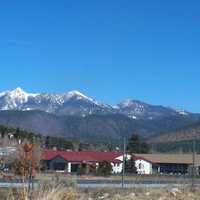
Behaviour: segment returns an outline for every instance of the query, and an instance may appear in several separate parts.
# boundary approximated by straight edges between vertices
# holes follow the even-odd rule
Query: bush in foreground
[[[35,190],[31,195],[29,194],[26,188],[24,188],[20,190],[12,189],[7,198],[7,200],[46,200],[76,200],[77,196],[77,194],[75,190],[71,188],[67,188],[60,185],[58,186],[45,186],[39,189],[40,190]]]

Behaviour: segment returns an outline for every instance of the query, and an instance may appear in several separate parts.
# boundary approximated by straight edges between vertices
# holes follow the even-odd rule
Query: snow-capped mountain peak
[[[7,94],[8,94],[13,98],[25,98],[27,101],[27,99],[29,96],[33,96],[34,97],[38,95],[39,94],[29,93],[25,92],[22,88],[18,87],[17,88],[11,91],[7,92]]]
[[[25,91],[20,88],[16,88],[16,89],[9,92],[6,94],[8,95],[13,99],[20,99],[18,100],[22,99],[23,101],[27,101],[29,95]]]
[[[90,98],[80,92],[76,90],[74,90],[67,93],[67,95],[68,98],[76,97],[82,99],[86,99],[91,101],[93,99],[91,98]]]
[[[56,114],[57,115],[70,115],[85,116],[93,114],[116,114],[116,113],[125,115],[133,119],[152,119],[166,117],[170,116],[185,115],[189,115],[189,113],[183,110],[176,110],[161,106],[156,106],[152,105],[136,100],[128,99],[122,102],[115,106],[111,106],[97,101],[87,96],[76,90],[64,93],[40,93],[38,94],[28,93],[19,87],[11,91],[7,91],[0,93],[0,110],[17,110],[21,111],[38,110]]]
[[[84,100],[100,106],[101,104],[102,106],[102,104],[98,102],[92,98],[91,98],[76,90],[72,90],[72,91],[67,92],[66,96],[67,100],[72,99],[70,98],[74,98],[78,100]]]
[[[132,99],[128,99],[120,103],[120,106],[124,108],[127,107],[134,105],[133,104],[133,100]]]
[[[31,110],[40,110],[52,113],[67,115],[75,114],[80,116],[96,113],[96,112],[101,113],[106,113],[112,109],[105,104],[100,103],[76,90],[60,94],[56,93],[44,93],[36,94],[28,93],[19,87],[11,91],[5,92],[0,93],[0,110],[20,110],[24,111]]]
[[[25,92],[22,88],[18,87],[17,88],[11,91],[11,92],[16,93],[25,93]]]
[[[29,97],[34,97],[38,95],[36,94],[26,93],[24,90],[19,87],[13,90],[0,93],[1,102],[0,103],[1,107],[0,109],[2,110],[6,110],[19,109],[22,105],[28,101]]]

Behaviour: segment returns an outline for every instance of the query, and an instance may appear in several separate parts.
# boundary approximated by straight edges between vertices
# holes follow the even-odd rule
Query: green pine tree
[[[135,165],[135,158],[132,154],[131,159],[127,160],[126,159],[125,166],[125,172],[128,173],[133,174],[137,174],[137,169]]]
[[[142,140],[139,136],[140,135],[133,134],[130,139],[127,146],[127,151],[130,153],[148,153],[149,151],[149,147],[147,143]]]

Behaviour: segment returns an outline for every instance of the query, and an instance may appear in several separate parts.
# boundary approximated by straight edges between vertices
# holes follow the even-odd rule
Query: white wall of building
[[[122,172],[123,164],[121,163],[111,163],[112,167],[112,172],[115,174],[121,173]]]
[[[71,164],[72,163],[68,162],[68,170],[67,168],[68,173],[71,173]]]
[[[135,161],[135,165],[137,169],[138,174],[144,174],[149,175],[147,174],[152,174],[152,165],[151,163],[147,161],[142,159],[139,159]],[[121,163],[113,164],[112,162],[113,172],[114,173],[121,173],[123,168],[123,164]],[[123,161],[123,155],[117,158],[115,159],[122,161]],[[131,155],[129,154],[127,154],[126,157],[127,160],[131,159]]]
[[[138,174],[145,174],[147,175],[152,174],[152,164],[149,162],[145,160],[139,159],[135,161],[135,165],[137,169]]]
[[[123,163],[111,163],[112,167],[112,170],[114,174],[121,173],[123,168]],[[117,156],[116,160],[123,161],[123,155],[122,155],[118,157]],[[132,155],[126,154],[125,158],[128,160],[132,157],[130,156]]]

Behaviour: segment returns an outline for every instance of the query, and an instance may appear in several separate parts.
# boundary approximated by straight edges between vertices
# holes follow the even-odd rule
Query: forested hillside
[[[39,133],[43,135],[55,136],[55,137],[59,136],[81,140],[87,140],[99,142],[120,143],[123,137],[129,138],[133,134],[137,134],[147,138],[153,135],[159,135],[180,129],[181,128],[194,124],[198,119],[197,117],[181,116],[168,117],[168,118],[152,120],[144,120],[140,119],[136,120],[120,114],[100,115],[89,115],[84,117],[70,116],[58,116],[44,112],[40,111],[0,111],[0,124],[7,126],[16,128],[18,127],[21,129],[26,130],[30,132]]]
[[[151,143],[159,143],[180,142],[194,140],[200,140],[200,122],[198,122],[196,123],[177,130],[153,137],[148,140]]]
[[[101,142],[97,143],[97,142],[83,140],[73,139],[62,137],[45,136],[31,132],[26,131],[18,128],[12,128],[0,125],[0,146],[16,146],[21,143],[35,143],[39,144],[42,148],[46,148],[51,149],[55,148],[58,150],[62,150],[67,151],[65,150],[72,151],[70,150],[77,151],[111,151],[120,150],[120,145],[109,143],[110,142],[105,143]]]

